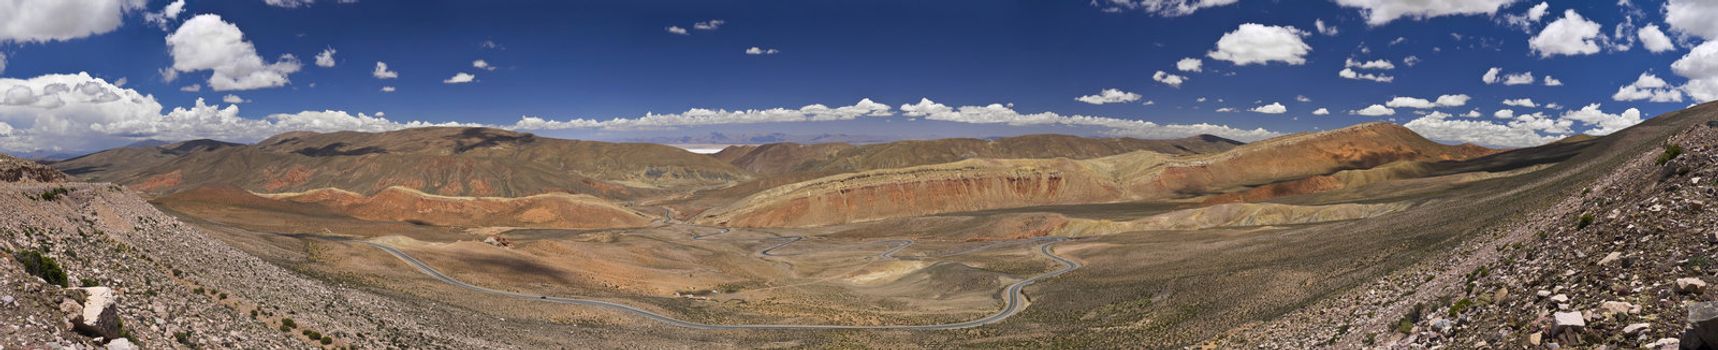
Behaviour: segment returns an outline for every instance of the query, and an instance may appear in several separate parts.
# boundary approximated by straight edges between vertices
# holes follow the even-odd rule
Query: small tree
[[[14,259],[20,263],[24,268],[26,272],[41,278],[47,282],[62,287],[67,287],[67,276],[59,264],[51,257],[47,256],[36,250],[31,249],[18,252],[13,255]]]

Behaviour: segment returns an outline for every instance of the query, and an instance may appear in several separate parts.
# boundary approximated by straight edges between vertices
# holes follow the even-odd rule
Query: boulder
[[[84,291],[87,296],[81,306],[81,313],[74,315],[73,320],[73,329],[82,334],[93,337],[100,337],[106,339],[114,339],[119,338],[121,332],[114,295],[111,289],[106,287],[89,287],[87,288],[75,288]]]
[[[1681,341],[1683,349],[1718,349],[1718,302],[1701,302],[1692,304],[1688,308],[1688,316],[1690,328],[1682,337]]]
[[[137,350],[138,348],[135,344],[131,343],[128,339],[124,338],[118,338],[106,344],[105,349],[108,350]]]
[[[1639,306],[1630,303],[1617,301],[1603,301],[1600,306],[1601,313],[1607,316],[1617,314],[1632,314],[1638,312],[1640,308]]]
[[[1555,339],[1565,340],[1563,342],[1573,343],[1577,338],[1577,334],[1586,327],[1586,322],[1584,316],[1579,312],[1558,312],[1553,314],[1554,323],[1549,336]]]
[[[1675,281],[1677,291],[1686,294],[1698,294],[1702,293],[1707,285],[1707,283],[1698,278],[1680,278]]]

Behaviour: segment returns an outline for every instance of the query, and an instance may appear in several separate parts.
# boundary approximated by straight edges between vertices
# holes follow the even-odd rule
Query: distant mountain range
[[[668,144],[757,144],[780,143],[802,143],[806,144],[823,143],[855,143],[859,144],[888,142],[901,140],[897,137],[864,135],[830,134],[803,135],[780,133],[754,133],[732,134],[717,132],[712,132],[704,135],[670,136],[635,138],[622,139],[617,141]]]

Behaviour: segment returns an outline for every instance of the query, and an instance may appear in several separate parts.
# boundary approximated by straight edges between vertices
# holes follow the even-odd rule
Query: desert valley
[[[1718,2],[1687,0],[1552,3],[1508,0],[1336,0],[1287,3],[1228,0],[745,2],[700,1],[0,0],[0,349],[1342,349],[1718,349],[1718,212]]]

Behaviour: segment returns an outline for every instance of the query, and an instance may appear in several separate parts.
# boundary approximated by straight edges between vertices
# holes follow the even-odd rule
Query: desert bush
[[[46,191],[37,196],[31,198],[42,201],[53,201],[70,192],[70,190],[63,187],[57,187]]]
[[[1577,229],[1583,229],[1591,225],[1595,221],[1595,217],[1591,214],[1584,214],[1578,218]]]
[[[1662,165],[1676,158],[1682,154],[1684,150],[1679,144],[1667,144],[1664,145],[1664,152],[1657,158],[1657,164]]]
[[[67,276],[59,264],[51,257],[47,256],[36,250],[31,249],[18,252],[13,255],[13,258],[23,266],[26,272],[41,278],[51,284],[63,287],[67,286]]]

